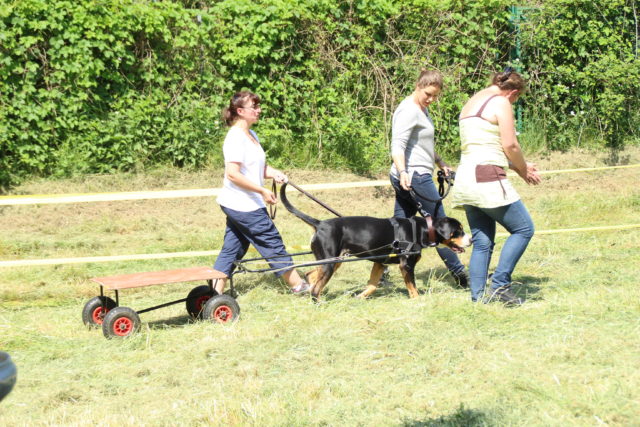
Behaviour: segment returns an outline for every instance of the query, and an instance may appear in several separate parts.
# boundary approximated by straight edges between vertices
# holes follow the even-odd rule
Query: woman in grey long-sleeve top
[[[393,161],[390,172],[390,178],[396,194],[394,217],[408,218],[414,216],[419,210],[409,191],[413,187],[421,194],[434,200],[440,197],[433,181],[432,176],[436,165],[448,175],[452,170],[436,153],[434,143],[434,126],[428,111],[428,106],[438,98],[443,86],[442,75],[437,71],[423,69],[416,83],[414,92],[400,103],[394,113],[392,123],[392,131],[391,154]],[[468,287],[468,277],[464,267],[455,253],[448,248],[437,248],[438,253],[458,285]],[[445,216],[444,209],[440,203],[436,212],[436,203],[419,198],[422,208],[435,218]]]

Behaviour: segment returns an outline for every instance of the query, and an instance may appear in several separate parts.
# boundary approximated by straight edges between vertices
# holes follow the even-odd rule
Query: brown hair
[[[416,87],[421,89],[430,86],[436,86],[443,90],[443,79],[442,75],[439,71],[435,70],[422,69],[416,83]]]
[[[522,92],[526,91],[526,83],[524,79],[520,74],[516,72],[512,68],[508,68],[504,71],[499,73],[495,73],[492,79],[491,84],[498,86],[502,90],[517,90]]]
[[[255,108],[260,104],[260,100],[259,96],[249,91],[241,91],[234,94],[230,101],[229,105],[223,109],[222,117],[228,127],[232,125],[238,117],[237,108],[244,108],[246,104],[251,102]]]

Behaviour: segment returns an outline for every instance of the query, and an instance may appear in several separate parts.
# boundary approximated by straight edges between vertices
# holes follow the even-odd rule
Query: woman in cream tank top
[[[522,154],[516,135],[512,107],[526,87],[522,76],[510,69],[494,75],[491,85],[474,95],[463,107],[460,122],[461,148],[461,159],[457,172],[452,198],[453,208],[464,208],[473,238],[473,249],[469,265],[471,301],[482,301],[488,276],[488,270],[495,245],[496,224],[501,224],[510,234],[502,249],[497,266],[492,276],[487,302],[495,299],[510,305],[521,305],[522,301],[511,287],[511,275],[534,233],[534,226],[528,211],[506,176],[506,170],[511,167],[527,184],[536,185],[540,183],[540,177],[534,164],[527,163]]]

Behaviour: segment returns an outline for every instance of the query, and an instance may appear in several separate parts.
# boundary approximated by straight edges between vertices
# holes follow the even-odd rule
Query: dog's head
[[[461,223],[456,219],[448,217],[441,217],[443,218],[438,218],[433,221],[433,226],[437,234],[437,243],[448,247],[456,253],[460,253],[464,252],[465,248],[471,246],[472,242],[472,239],[470,235],[466,234]]]

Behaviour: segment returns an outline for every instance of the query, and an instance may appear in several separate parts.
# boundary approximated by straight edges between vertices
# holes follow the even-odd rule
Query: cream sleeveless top
[[[484,208],[493,208],[508,205],[521,199],[508,179],[491,182],[476,182],[476,165],[495,165],[507,170],[509,163],[502,147],[498,125],[489,122],[481,117],[482,112],[487,104],[494,96],[487,99],[475,115],[461,118],[459,123],[461,142],[461,160],[456,172],[456,178],[452,193],[452,208],[462,208],[464,204]]]

